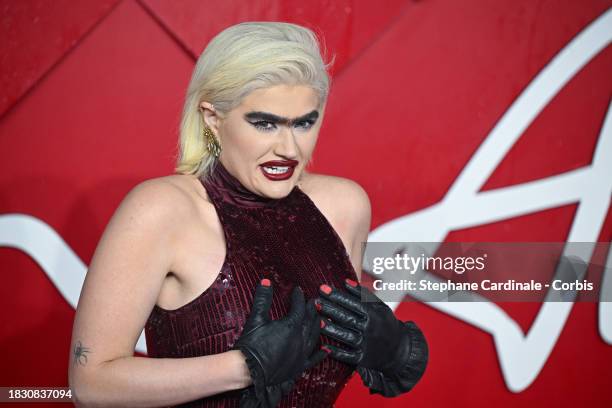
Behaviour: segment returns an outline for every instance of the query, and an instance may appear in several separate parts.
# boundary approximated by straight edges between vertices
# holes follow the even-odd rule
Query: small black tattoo
[[[89,353],[92,351],[88,348],[83,346],[81,342],[77,340],[74,350],[74,364],[86,365],[88,359],[87,358],[87,353]]]

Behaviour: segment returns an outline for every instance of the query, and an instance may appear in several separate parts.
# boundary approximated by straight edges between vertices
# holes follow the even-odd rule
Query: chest
[[[167,276],[160,291],[157,304],[162,308],[174,310],[198,298],[218,280],[228,260],[234,268],[248,268],[269,274],[272,281],[277,283],[281,291],[298,284],[314,297],[317,286],[333,274],[345,275],[347,270],[346,258],[351,256],[346,251],[351,238],[346,234],[347,229],[341,218],[317,207],[315,202],[305,197],[291,205],[285,208],[266,211],[245,211],[235,208],[224,208],[217,210],[212,206],[200,210],[198,215],[182,229],[171,271]],[[317,271],[309,275],[308,270]]]

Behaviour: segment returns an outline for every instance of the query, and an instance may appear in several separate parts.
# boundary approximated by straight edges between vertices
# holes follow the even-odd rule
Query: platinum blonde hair
[[[310,29],[295,24],[280,22],[244,22],[227,28],[215,36],[209,43],[199,58],[193,72],[188,88],[181,121],[176,172],[183,174],[194,174],[199,177],[208,175],[216,159],[207,151],[203,133],[205,124],[200,109],[201,102],[205,101],[214,105],[216,111],[224,115],[240,104],[243,98],[254,90],[281,84],[298,85],[308,85],[319,94],[319,108],[323,105],[327,99],[331,80],[327,70],[333,64],[333,60],[326,64],[323,60],[317,37]]]

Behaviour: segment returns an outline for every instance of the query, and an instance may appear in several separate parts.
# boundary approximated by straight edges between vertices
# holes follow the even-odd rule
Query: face
[[[319,107],[318,94],[312,88],[301,85],[279,85],[253,91],[244,99],[241,104],[224,116],[217,115],[213,118],[212,113],[205,114],[205,120],[219,139],[222,149],[219,159],[226,169],[240,181],[249,190],[261,196],[278,199],[287,196],[297,183],[315,147],[322,120],[324,107]],[[209,108],[209,104],[203,103],[202,107]]]

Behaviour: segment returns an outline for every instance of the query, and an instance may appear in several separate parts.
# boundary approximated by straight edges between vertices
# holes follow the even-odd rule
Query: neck
[[[203,182],[207,192],[210,190],[220,199],[226,203],[246,208],[267,207],[272,207],[276,205],[286,197],[276,199],[262,196],[253,192],[248,189],[233,175],[226,168],[219,160],[213,167],[209,176]]]

